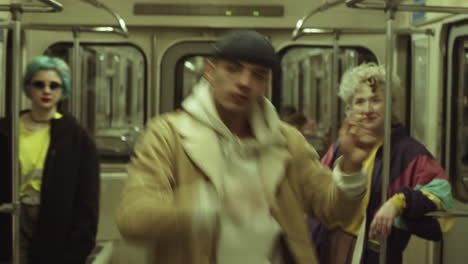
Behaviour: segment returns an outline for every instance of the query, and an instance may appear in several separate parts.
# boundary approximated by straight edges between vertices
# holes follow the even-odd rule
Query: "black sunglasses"
[[[47,86],[46,82],[42,81],[34,81],[30,84],[35,88],[39,89],[43,89]],[[50,82],[48,86],[49,86],[51,90],[54,90],[62,88],[62,84],[61,84],[57,82],[51,81],[53,82]]]

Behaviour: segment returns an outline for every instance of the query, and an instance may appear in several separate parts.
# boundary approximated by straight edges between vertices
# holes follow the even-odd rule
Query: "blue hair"
[[[61,100],[65,99],[69,97],[71,93],[70,74],[70,70],[66,62],[61,59],[47,56],[38,56],[33,59],[27,66],[23,84],[23,89],[26,95],[30,98],[30,83],[32,79],[36,73],[42,70],[54,70],[58,74],[62,81],[63,89]]]

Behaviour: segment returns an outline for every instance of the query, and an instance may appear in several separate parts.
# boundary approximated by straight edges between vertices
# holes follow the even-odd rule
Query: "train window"
[[[142,51],[133,45],[125,44],[102,44],[80,43],[81,65],[81,87],[78,114],[77,118],[89,131],[94,136],[101,158],[105,162],[116,162],[127,161],[137,137],[144,126],[144,104],[146,63]],[[72,43],[58,43],[49,47],[45,54],[61,57],[71,65]],[[70,110],[69,102],[63,106],[65,111]]]
[[[177,43],[168,49],[162,57],[161,66],[161,85],[160,96],[161,100],[159,103],[160,108],[158,112],[162,113],[170,111],[178,108],[185,97],[189,94],[194,83],[198,81],[201,76],[203,71],[204,61],[212,52],[214,41],[185,41],[183,42]]]
[[[333,139],[330,138],[331,127],[339,125],[330,123],[333,104],[333,100],[339,100],[336,98],[332,98],[333,80],[334,73],[339,80],[343,72],[352,67],[360,64],[364,62],[377,62],[375,55],[368,50],[363,48],[353,47],[341,47],[339,54],[339,65],[337,74],[333,72],[333,51],[332,47],[328,47],[294,46],[280,51],[282,71],[281,85],[281,89],[276,89],[273,96],[275,104],[279,105],[280,109],[293,107],[304,115],[307,120],[306,127],[308,128],[306,136],[320,154],[324,154]],[[338,103],[337,113],[339,113],[338,120],[340,124],[344,116],[344,108],[342,104]]]

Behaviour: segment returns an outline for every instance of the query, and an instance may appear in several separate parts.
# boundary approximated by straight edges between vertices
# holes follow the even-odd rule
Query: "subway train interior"
[[[74,115],[94,138],[98,148],[101,164],[101,189],[98,246],[91,263],[135,264],[146,263],[146,249],[123,240],[117,229],[114,217],[123,184],[127,176],[126,167],[134,145],[149,119],[177,108],[196,82],[202,77],[205,58],[209,55],[214,42],[232,29],[254,29],[271,40],[281,60],[282,76],[274,76],[267,95],[278,109],[291,104],[301,111],[314,123],[311,141],[319,153],[323,153],[336,138],[345,111],[337,96],[337,88],[343,71],[364,62],[391,63],[391,68],[401,79],[402,87],[393,103],[394,108],[412,136],[421,141],[434,155],[449,175],[459,214],[454,227],[441,242],[430,242],[413,236],[404,257],[404,263],[453,264],[468,263],[468,218],[462,213],[468,210],[468,1],[464,0],[238,0],[40,0],[0,0],[0,13],[0,116],[29,107],[17,81],[23,74],[25,65],[34,57],[43,54],[60,57],[70,64],[72,72],[72,96],[61,105],[61,109]]]

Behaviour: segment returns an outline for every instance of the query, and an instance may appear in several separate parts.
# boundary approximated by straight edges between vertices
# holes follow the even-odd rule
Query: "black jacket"
[[[36,231],[32,247],[30,264],[83,264],[94,247],[97,230],[99,210],[99,192],[100,188],[99,165],[95,144],[91,138],[72,116],[64,114],[62,118],[51,120],[51,140],[45,163],[41,191],[41,202]],[[0,203],[11,202],[11,118],[0,119]],[[0,260],[10,260],[12,255],[11,238],[11,215],[0,214]]]

